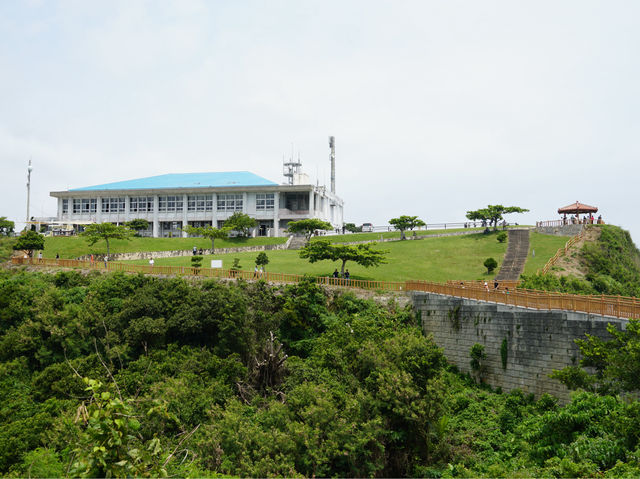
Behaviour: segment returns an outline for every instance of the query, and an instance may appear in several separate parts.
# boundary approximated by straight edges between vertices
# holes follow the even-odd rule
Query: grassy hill
[[[365,268],[351,262],[346,264],[353,279],[396,281],[403,281],[409,279],[418,279],[441,282],[453,279],[458,280],[487,280],[493,278],[501,265],[508,243],[497,243],[495,232],[489,235],[479,234],[379,243],[375,248],[389,251],[386,264],[376,268]],[[339,262],[324,261],[313,264],[299,257],[299,251],[268,251],[269,260],[268,271],[296,274],[308,274],[314,276],[329,276],[335,269],[340,267]],[[568,238],[532,233],[532,249],[536,249],[536,257],[529,257],[534,270],[543,266],[547,261]],[[211,259],[221,259],[225,269],[230,267],[234,258],[239,258],[243,270],[252,270],[257,253],[234,253],[236,254],[205,256],[203,266],[209,265]],[[155,259],[156,265],[190,266],[190,257]],[[487,274],[482,262],[490,256],[498,261],[499,266],[491,276]],[[372,233],[346,235],[354,242]],[[147,264],[146,259],[133,262],[139,264]]]
[[[549,290],[582,294],[601,294],[631,296],[640,297],[640,252],[633,242],[628,232],[616,226],[610,225],[594,226],[599,229],[600,234],[595,241],[588,241],[582,244],[578,250],[569,253],[579,264],[580,276],[573,274],[568,274],[560,268],[545,275],[536,275],[531,271],[525,270],[525,278],[522,286],[529,288]]]

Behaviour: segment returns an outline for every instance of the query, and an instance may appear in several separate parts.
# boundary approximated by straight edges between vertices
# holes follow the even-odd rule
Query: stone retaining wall
[[[614,324],[620,329],[625,329],[628,320],[566,311],[543,311],[426,293],[413,293],[413,305],[420,312],[424,334],[432,334],[437,345],[443,348],[445,356],[463,372],[471,372],[470,361],[470,350],[476,342],[485,346],[487,371],[485,381],[493,387],[500,387],[506,391],[518,388],[537,397],[545,393],[553,394],[563,402],[569,401],[569,390],[557,380],[548,378],[552,371],[579,364],[580,352],[574,340],[589,334],[603,338],[609,338],[606,328],[608,323]],[[501,347],[505,338],[507,346],[506,369],[502,365]]]
[[[549,227],[551,226],[543,227],[536,227],[536,231],[543,234],[563,236],[574,236],[580,233],[585,225],[577,224],[570,224],[568,225],[557,226]]]
[[[187,256],[193,256],[192,250],[172,250],[170,251],[132,252],[130,253],[118,253],[110,255],[110,261],[121,261],[147,259],[154,258],[154,259],[163,258]],[[215,248],[214,252],[210,249],[203,249],[203,255],[218,254],[224,254],[246,252],[254,252],[278,250],[286,250],[292,238],[289,237],[286,243],[276,244],[261,245],[246,247],[224,248]],[[94,261],[102,261],[105,255],[94,255]],[[86,255],[76,258],[80,260],[90,260],[92,255]]]

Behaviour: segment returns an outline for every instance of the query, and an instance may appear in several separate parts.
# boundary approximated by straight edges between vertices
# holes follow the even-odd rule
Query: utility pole
[[[28,223],[30,220],[30,179],[32,170],[33,170],[31,162],[31,158],[29,161],[28,167],[27,186],[27,211],[26,220],[27,224],[25,225],[26,229],[28,227]]]

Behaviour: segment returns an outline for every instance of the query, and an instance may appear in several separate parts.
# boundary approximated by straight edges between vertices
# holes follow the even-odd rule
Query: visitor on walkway
[[[149,265],[150,265],[152,269],[153,267],[155,262],[152,256],[149,261]],[[105,263],[106,265],[106,261],[105,259]]]

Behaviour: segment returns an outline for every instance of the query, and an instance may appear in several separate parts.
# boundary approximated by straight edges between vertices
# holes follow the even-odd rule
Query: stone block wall
[[[620,329],[626,328],[627,320],[565,311],[544,311],[426,293],[413,293],[413,306],[421,313],[422,325],[425,334],[432,334],[437,345],[443,348],[445,356],[463,372],[472,372],[470,365],[470,350],[475,343],[484,345],[487,358],[485,362],[487,368],[485,381],[493,387],[501,387],[505,392],[517,388],[538,397],[545,393],[553,394],[563,402],[569,401],[569,392],[565,386],[549,377],[552,371],[579,363],[580,352],[573,339],[584,338],[586,333],[608,339],[607,323],[612,322]],[[507,346],[506,368],[503,368],[501,346],[505,338]]]
[[[540,227],[537,227],[536,230],[539,233],[551,235],[566,236],[574,236],[580,233],[585,225],[577,224],[570,224],[568,225]]]

